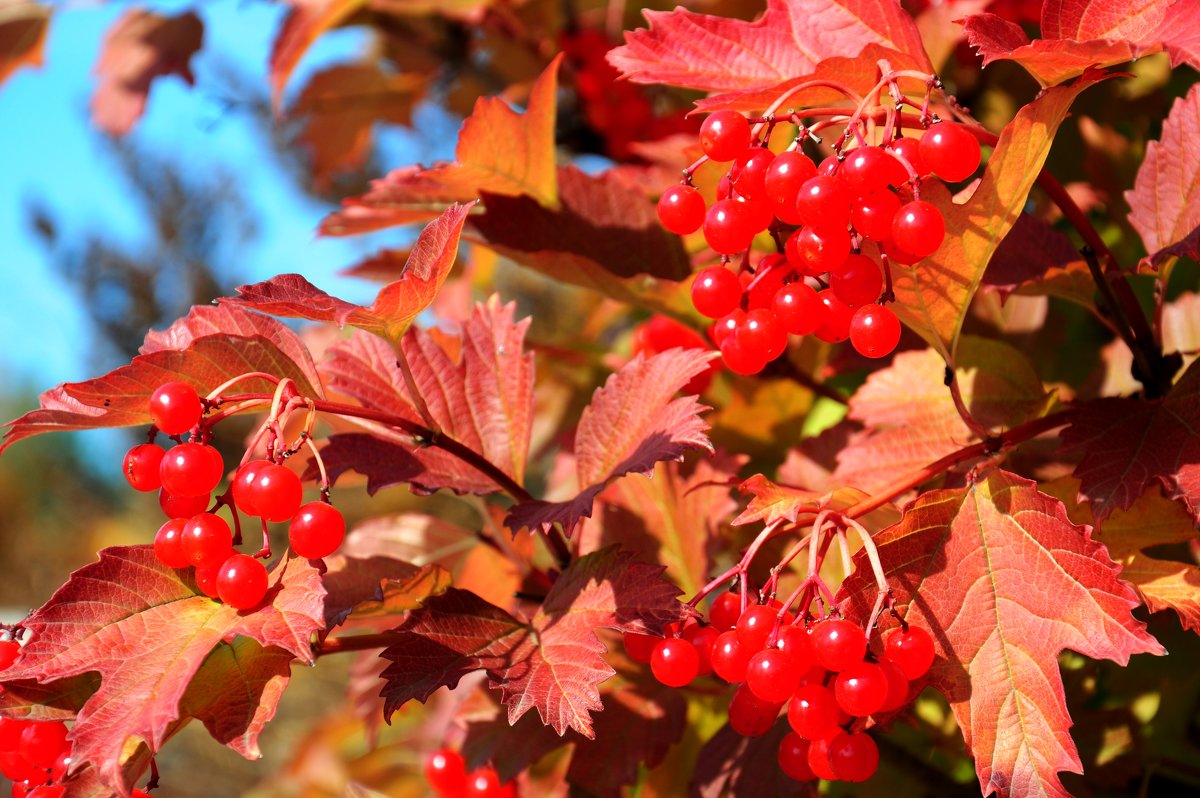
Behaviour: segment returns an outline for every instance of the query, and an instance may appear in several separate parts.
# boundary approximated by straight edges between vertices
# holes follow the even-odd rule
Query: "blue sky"
[[[34,196],[53,211],[66,237],[101,227],[134,246],[145,235],[141,214],[88,120],[87,105],[94,83],[93,69],[106,31],[126,6],[66,4],[54,14],[42,70],[21,70],[0,87],[0,274],[4,279],[0,304],[0,386],[40,391],[57,383],[94,377],[93,349],[86,343],[91,335],[75,290],[52,272],[45,249],[28,226],[26,204]],[[236,0],[214,0],[201,4],[158,2],[151,7],[169,13],[196,6],[206,22],[204,49],[192,61],[197,85],[190,89],[174,76],[155,82],[145,116],[131,134],[149,148],[200,170],[223,163],[242,179],[247,199],[258,215],[258,241],[224,269],[233,281],[252,282],[286,271],[299,271],[320,287],[353,301],[370,300],[373,287],[336,274],[376,247],[400,244],[412,233],[397,231],[366,238],[318,239],[313,232],[328,208],[299,194],[258,137],[251,121],[224,107],[213,80],[213,64],[229,59],[265,87],[266,60],[284,9],[282,4]],[[388,167],[451,157],[458,122],[429,104],[417,110],[417,132],[389,128],[380,135],[383,161]],[[354,60],[365,44],[364,33],[351,29],[322,36],[292,77],[290,92],[298,91],[313,71],[336,62]]]

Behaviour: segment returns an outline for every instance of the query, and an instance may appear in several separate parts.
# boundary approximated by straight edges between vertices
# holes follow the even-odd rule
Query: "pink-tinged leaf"
[[[287,0],[290,9],[275,37],[269,62],[270,85],[273,104],[277,109],[281,104],[283,92],[293,71],[307,50],[320,35],[340,24],[366,4],[367,0]]]
[[[327,629],[345,622],[351,615],[374,618],[402,612],[415,608],[420,600],[444,591],[449,585],[449,573],[434,564],[421,569],[396,557],[384,555],[356,557],[341,552],[325,559],[327,570],[321,581],[327,593],[325,603],[325,625]]]
[[[432,515],[409,512],[370,518],[355,526],[347,535],[340,552],[347,557],[363,558],[385,556],[420,566],[436,562],[449,569],[478,541],[475,532],[451,522]]]
[[[233,377],[252,372],[262,372],[293,380],[301,394],[314,397],[322,396],[311,359],[298,337],[277,321],[237,309],[226,311],[199,308],[165,333],[148,335],[144,353],[133,358],[130,364],[86,382],[63,384],[39,396],[40,407],[9,423],[0,452],[19,440],[47,432],[112,427],[150,425],[149,398],[155,389],[169,380],[189,383],[203,396]],[[276,385],[259,377],[238,382],[238,391],[272,394]],[[162,348],[179,345],[182,349]]]
[[[1068,265],[1080,261],[1080,253],[1065,233],[1060,232],[1047,222],[1034,216],[1022,212],[997,248],[983,276],[981,287],[994,290],[1004,299],[1023,288],[1036,290],[1036,286],[1052,282],[1055,275]]]
[[[581,416],[574,442],[577,477],[581,492],[573,499],[561,502],[528,501],[515,506],[505,522],[510,528],[543,528],[559,521],[569,533],[585,517],[590,517],[595,497],[613,480],[631,472],[649,476],[659,461],[681,459],[688,450],[713,451],[705,432],[708,427],[699,415],[706,409],[695,396],[673,397],[693,378],[705,370],[716,354],[700,349],[672,349],[649,358],[638,355],[597,389]]]
[[[1161,483],[1169,497],[1182,500],[1195,518],[1200,518],[1200,366],[1192,364],[1163,400],[1105,398],[1079,405],[1070,424],[1062,433],[1063,452],[1082,454],[1073,474],[1080,479],[1079,499],[1090,501],[1092,512],[1102,522],[1116,509],[1127,509],[1155,482]]]
[[[558,170],[560,207],[549,208],[528,197],[508,197],[482,193],[487,212],[471,219],[471,227],[481,236],[485,245],[518,262],[574,284],[592,287],[596,274],[630,278],[647,275],[679,282],[689,276],[692,268],[678,236],[665,232],[652,205],[643,194],[610,173],[593,177],[570,165]]]
[[[818,63],[827,58],[856,55],[870,44],[876,44],[912,56],[926,69],[930,68],[914,20],[893,0],[768,0],[766,12],[754,23],[701,14],[678,8],[670,12],[644,11],[650,29],[625,32],[626,44],[609,52],[608,60],[634,82],[671,85],[711,92],[765,88],[814,71]]]
[[[240,287],[238,297],[222,299],[222,303],[244,306],[277,316],[294,317],[353,326],[392,340],[398,340],[421,312],[432,303],[455,262],[463,226],[474,202],[452,205],[437,219],[426,226],[411,249],[400,279],[383,287],[370,307],[361,307],[333,297],[317,288],[300,275],[290,274],[277,276],[266,282]]]
[[[14,72],[23,67],[40,67],[43,62],[43,51],[51,13],[49,6],[29,0],[0,0],[0,84],[4,83]]]
[[[367,494],[372,495],[384,488],[399,484],[419,482],[426,472],[426,467],[410,448],[396,441],[383,439],[367,433],[342,433],[331,436],[320,451],[330,483],[336,483],[343,474],[353,471],[367,477]],[[313,461],[303,475],[303,479],[315,479],[321,474]],[[487,492],[492,483],[481,476],[470,484]],[[425,485],[422,490],[427,493],[435,489]]]
[[[532,354],[524,352],[524,337],[530,321],[513,322],[515,304],[502,305],[494,296],[486,305],[477,305],[461,333],[461,351],[455,359],[427,332],[413,328],[401,342],[415,382],[429,412],[444,434],[478,452],[518,482],[522,482],[532,426],[534,367]],[[333,348],[322,369],[331,389],[358,400],[363,406],[421,423],[392,347],[380,338],[359,334]],[[357,463],[354,452],[343,447],[346,457],[335,456],[342,471],[346,465],[370,476],[376,487],[408,480],[424,492],[446,487],[460,492],[491,493],[499,488],[490,478],[438,447],[412,448],[412,441],[371,421],[362,424],[391,444],[404,444],[425,471],[408,477],[412,464],[390,446],[374,445],[370,461]],[[340,444],[344,447],[365,443],[358,436]]]
[[[1163,126],[1159,141],[1149,143],[1145,157],[1138,171],[1133,190],[1126,192],[1125,197],[1131,208],[1128,221],[1141,235],[1152,265],[1156,266],[1169,257],[1200,255],[1200,86],[1193,86],[1186,97],[1176,100]]]
[[[659,631],[664,624],[679,618],[683,607],[677,600],[678,589],[662,578],[662,567],[639,564],[613,546],[578,559],[561,575],[530,622],[522,622],[471,593],[453,588],[428,600],[396,630],[401,639],[381,654],[393,663],[383,672],[386,716],[412,698],[424,701],[441,686],[454,687],[463,676],[478,669],[486,670],[491,687],[500,691],[510,725],[535,706],[543,722],[561,735],[571,728],[588,738],[594,737],[591,713],[602,708],[598,685],[615,673],[601,655],[605,649],[594,633],[599,627],[624,631]]]
[[[808,513],[819,504],[823,493],[777,484],[761,474],[755,474],[741,483],[738,488],[741,493],[750,497],[747,507],[733,522],[737,526],[761,521],[767,525],[782,520],[794,524],[801,513]]]
[[[701,748],[690,786],[691,794],[704,798],[723,798],[727,796],[776,796],[780,798],[815,795],[815,783],[806,786],[787,777],[778,766],[777,753],[781,740],[790,730],[785,719],[780,719],[765,735],[747,738],[734,731],[727,723]]]
[[[1165,304],[1162,316],[1162,328],[1163,348],[1165,353],[1194,353],[1200,350],[1200,293],[1188,292]]]
[[[184,573],[161,565],[150,546],[103,549],[99,561],[76,571],[62,588],[24,623],[30,637],[17,664],[4,673],[5,680],[51,683],[92,671],[100,672],[101,686],[81,708],[72,731],[75,762],[93,764],[105,785],[124,793],[130,786],[121,765],[138,740],[157,752],[182,716],[180,702],[216,645],[241,635],[252,639],[270,653],[270,663],[252,663],[250,648],[240,649],[239,667],[248,673],[246,683],[212,682],[213,689],[232,693],[208,692],[203,705],[222,713],[247,700],[247,689],[257,691],[263,707],[240,706],[245,728],[236,732],[234,716],[215,723],[224,741],[245,754],[254,756],[257,731],[273,712],[283,677],[277,651],[312,664],[310,637],[322,628],[324,593],[317,570],[305,560],[288,559],[271,573],[268,595],[259,609],[240,612],[199,594]]]
[[[161,76],[178,75],[190,86],[194,81],[190,66],[191,57],[202,47],[204,27],[200,18],[193,10],[171,17],[132,7],[108,30],[95,71],[101,77],[91,100],[92,120],[101,129],[117,137],[128,133],[143,113],[153,81]]]
[[[3,716],[35,721],[73,721],[79,711],[100,687],[100,675],[93,671],[73,677],[42,684],[34,680],[6,681],[0,695],[0,712]]]
[[[1058,128],[1076,97],[1105,76],[1093,71],[1069,87],[1052,88],[1024,107],[1003,130],[977,189],[964,204],[956,204],[940,184],[927,184],[921,196],[939,206],[945,220],[946,238],[937,252],[914,266],[892,264],[897,316],[953,363],[954,348],[964,320],[988,262],[1023,210],[1029,193],[1046,158]]]
[[[874,536],[899,611],[909,623],[927,629],[934,638],[937,656],[928,683],[947,697],[974,758],[983,795],[1068,797],[1058,777],[1059,771],[1082,772],[1082,765],[1069,733],[1071,723],[1056,659],[1066,649],[1125,665],[1133,653],[1165,653],[1130,611],[1140,603],[1101,544],[1092,539],[1090,529],[1071,523],[1061,502],[1038,491],[1034,482],[996,470],[965,489],[928,491],[908,507],[901,522]],[[837,596],[842,609],[851,619],[866,620],[874,603],[877,588],[862,556]]]
[[[1117,40],[1140,40],[1151,34],[1161,26],[1168,8],[1178,4],[1172,0],[1146,0],[1136,5],[1105,0],[1044,0],[1041,16],[1041,33],[1044,38],[1083,41],[1094,39]]]
[[[477,196],[477,192],[465,190],[460,187],[448,187],[429,175],[429,171],[419,166],[407,166],[389,172],[385,177],[372,181],[369,191],[362,195],[343,200],[343,207],[322,220],[318,233],[324,236],[357,235],[389,227],[434,219],[450,204],[469,201]]]

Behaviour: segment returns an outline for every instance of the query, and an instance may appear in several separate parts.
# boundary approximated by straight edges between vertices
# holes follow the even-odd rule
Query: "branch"
[[[945,383],[949,390],[956,410],[964,423],[972,433],[982,441],[990,441],[993,437],[990,430],[977,420],[967,407],[963,398],[955,370],[951,365],[947,364],[945,371]]]
[[[319,657],[331,654],[372,650],[385,648],[399,641],[401,636],[392,630],[378,633],[364,634],[329,638],[319,643],[314,645],[314,656]]]

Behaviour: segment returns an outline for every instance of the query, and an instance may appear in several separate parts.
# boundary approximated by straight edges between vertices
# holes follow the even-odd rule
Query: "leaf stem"
[[[373,650],[387,647],[399,641],[402,636],[394,631],[387,631],[377,633],[341,636],[328,638],[314,646],[314,656],[319,657],[332,654]]]

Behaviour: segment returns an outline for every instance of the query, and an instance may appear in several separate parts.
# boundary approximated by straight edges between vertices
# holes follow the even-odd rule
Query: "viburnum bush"
[[[453,162],[397,166],[320,223],[320,234],[340,237],[421,224],[411,247],[381,251],[355,270],[384,282],[370,305],[338,300],[295,273],[244,286],[147,337],[138,355],[109,374],[47,390],[37,408],[8,423],[0,452],[35,434],[107,427],[134,427],[137,443],[105,458],[163,517],[136,545],[106,548],[20,623],[0,630],[0,766],[16,797],[142,795],[197,774],[158,766],[156,755],[190,721],[250,759],[298,664],[352,657],[346,709],[369,741],[328,778],[270,788],[289,795],[592,796],[944,795],[1182,794],[1195,788],[1195,662],[1163,665],[1164,643],[1200,631],[1200,293],[1199,1],[1152,0],[1133,13],[1113,0],[1067,4],[774,0],[736,20],[687,9],[645,11],[645,26],[612,38],[622,4],[396,3],[294,0],[273,45],[269,86],[277,111],[301,120],[318,178],[365,163],[374,121],[411,122],[411,103],[436,86],[467,92],[469,70],[402,52],[476,37],[473,68],[513,84],[504,97],[479,97],[460,128]],[[182,74],[203,39],[199,16],[128,10],[106,40],[94,109],[98,125],[117,135],[134,126],[155,77]],[[283,91],[309,44],[339,25],[367,25],[384,43],[374,61],[320,71],[290,106]],[[38,56],[49,10],[18,1],[0,15],[0,77]],[[366,493],[412,491],[403,512],[345,511],[365,483]],[[237,452],[219,451],[213,433],[250,423]],[[600,170],[571,163],[584,151],[608,157]]]

